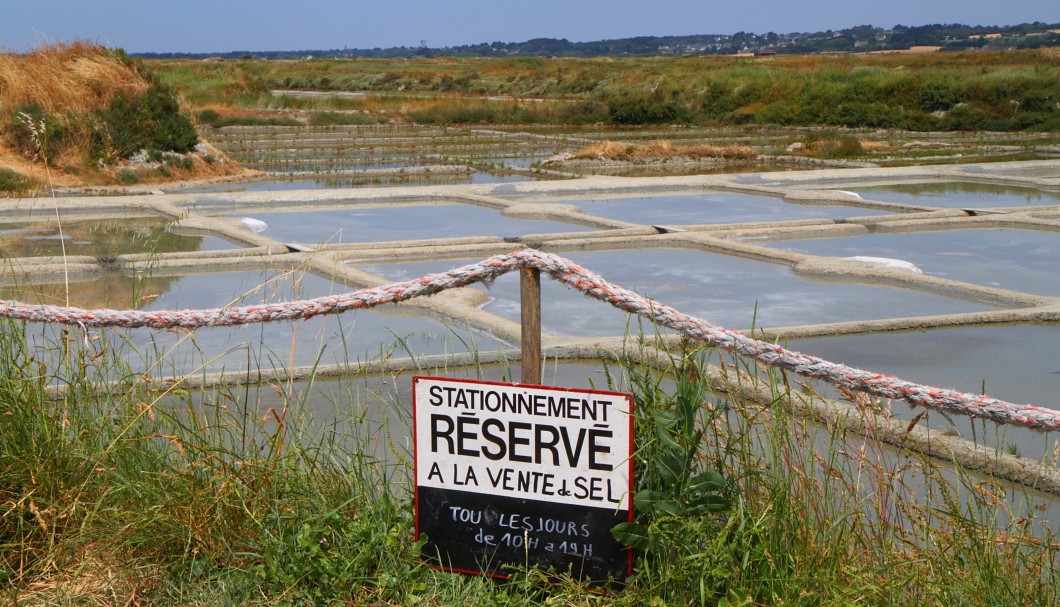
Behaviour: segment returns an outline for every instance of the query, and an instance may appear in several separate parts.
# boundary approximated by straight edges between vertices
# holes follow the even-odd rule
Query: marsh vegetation
[[[421,565],[412,532],[411,492],[407,420],[384,412],[407,408],[387,386],[409,377],[383,376],[382,392],[364,391],[367,375],[349,376],[322,389],[314,382],[219,386],[202,392],[150,383],[137,369],[165,367],[164,360],[139,360],[129,351],[81,349],[54,367],[38,363],[17,322],[0,327],[0,508],[0,595],[14,604],[307,604],[688,605],[840,604],[879,605],[1053,605],[1060,597],[1056,566],[1060,542],[1016,486],[943,468],[939,462],[894,452],[838,428],[814,428],[799,414],[797,403],[808,396],[781,375],[763,374],[742,363],[728,369],[750,388],[756,381],[773,397],[766,407],[718,390],[704,369],[712,353],[693,349],[674,355],[663,369],[646,368],[634,359],[604,365],[607,387],[633,390],[637,405],[637,521],[618,534],[636,549],[636,572],[622,593],[603,596],[572,580],[545,586],[540,572],[515,569],[510,582],[445,573]],[[117,383],[101,383],[100,376],[127,378]],[[313,414],[329,407],[335,412],[323,418]]]

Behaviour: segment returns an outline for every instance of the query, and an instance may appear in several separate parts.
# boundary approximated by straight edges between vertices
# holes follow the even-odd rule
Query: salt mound
[[[255,233],[259,233],[268,228],[268,224],[264,221],[252,218],[244,217],[239,220],[243,223],[243,225]]]
[[[917,266],[910,262],[896,259],[888,258],[865,256],[846,257],[844,259],[877,264],[892,268],[908,270],[917,273],[923,273]]]

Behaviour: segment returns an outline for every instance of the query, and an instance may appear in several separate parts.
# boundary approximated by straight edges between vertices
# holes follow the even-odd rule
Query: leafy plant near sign
[[[712,421],[703,417],[722,414],[719,409],[702,407],[709,393],[709,387],[697,370],[699,366],[693,359],[698,353],[692,352],[675,362],[676,389],[673,398],[661,403],[651,398],[644,398],[657,380],[649,376],[641,376],[638,394],[644,400],[637,409],[637,445],[635,466],[637,481],[634,500],[638,521],[616,525],[612,532],[619,541],[645,553],[641,565],[644,575],[655,577],[664,584],[687,572],[684,562],[688,555],[698,553],[700,546],[693,534],[715,532],[720,520],[714,515],[730,509],[729,488],[715,461],[706,457],[704,437]]]

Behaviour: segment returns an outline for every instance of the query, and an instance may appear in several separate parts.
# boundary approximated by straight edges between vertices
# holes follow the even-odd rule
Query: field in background
[[[503,59],[338,60],[322,58],[299,61],[228,61],[154,60],[146,63],[159,79],[179,91],[189,105],[266,109],[305,108],[356,111],[425,123],[482,123],[754,125],[866,127],[929,130],[1060,131],[1060,66],[1055,49],[1038,51],[945,53],[921,55],[822,55],[762,58],[704,57],[691,58]],[[307,97],[281,95],[286,89],[375,94],[364,96]]]

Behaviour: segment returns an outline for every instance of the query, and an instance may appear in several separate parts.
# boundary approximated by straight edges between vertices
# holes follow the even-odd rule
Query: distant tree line
[[[519,42],[495,42],[437,48],[409,47],[274,51],[236,51],[224,53],[138,53],[143,58],[173,58],[272,59],[339,58],[406,58],[439,56],[470,57],[526,56],[531,57],[671,56],[676,55],[723,55],[767,49],[778,54],[791,54],[901,50],[916,46],[938,46],[945,50],[1016,48],[1039,48],[1060,45],[1060,23],[1051,24],[1036,22],[1009,26],[972,26],[960,24],[937,24],[909,27],[897,25],[890,29],[864,25],[836,31],[780,34],[770,32],[763,34],[740,32],[730,35],[647,36],[576,43],[565,39],[540,38]]]

